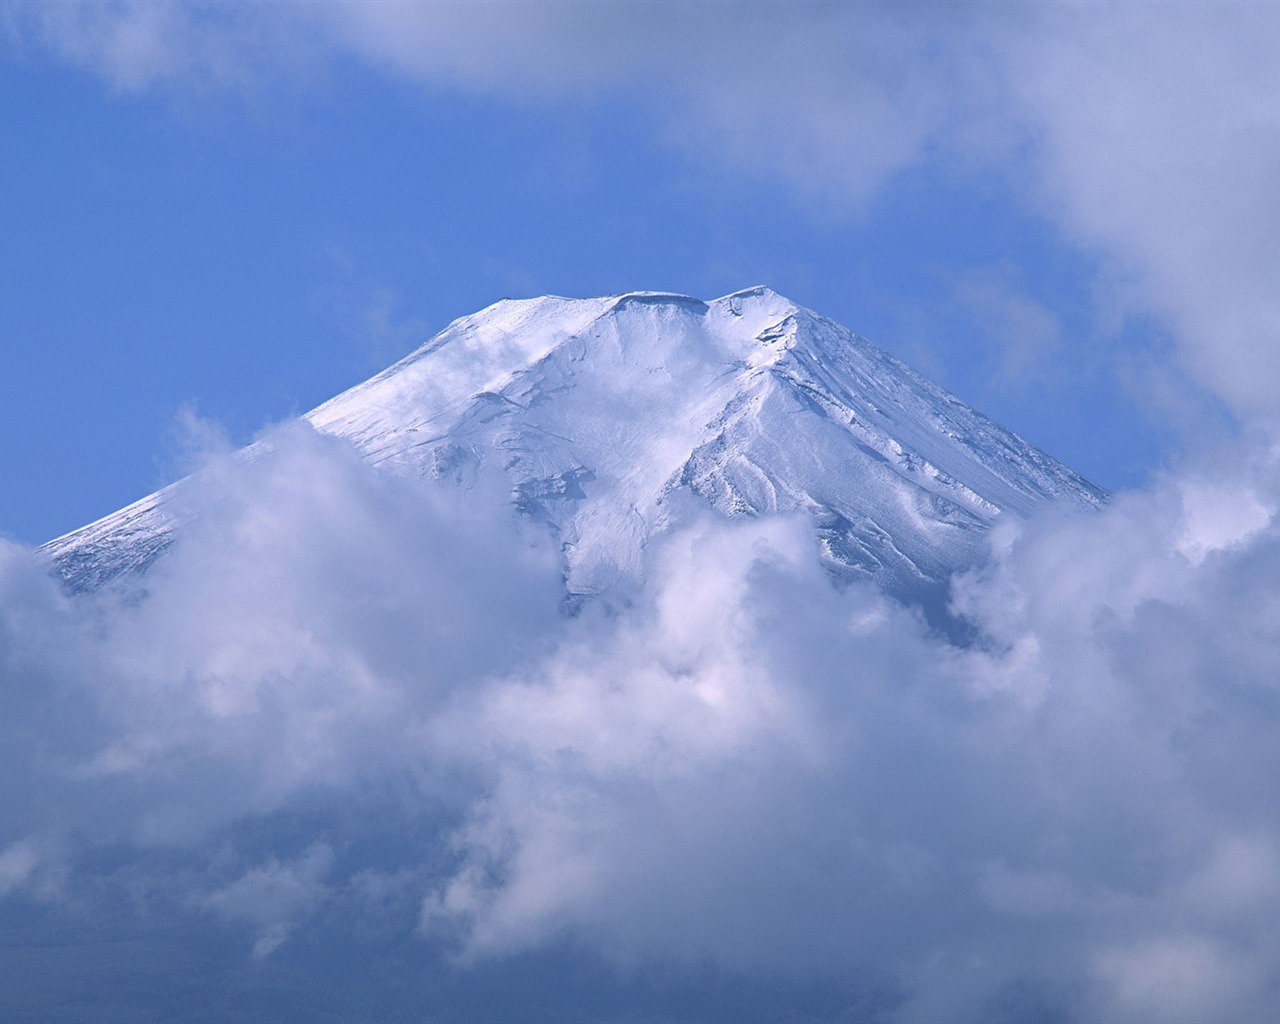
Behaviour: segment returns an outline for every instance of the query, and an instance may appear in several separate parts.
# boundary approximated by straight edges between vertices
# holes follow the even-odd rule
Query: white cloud
[[[21,5],[10,14],[11,35],[47,47],[65,60],[90,68],[121,89],[248,87],[282,73],[312,71],[328,57],[353,57],[398,77],[528,102],[560,101],[625,89],[662,102],[673,137],[749,168],[763,169],[847,206],[860,204],[891,172],[921,160],[930,134],[945,124],[956,95],[941,80],[968,56],[936,47],[940,36],[960,28],[963,21],[938,8],[929,18],[905,17],[888,5],[839,9],[823,4],[665,5],[564,5],[329,3],[235,7],[219,4],[155,5],[123,2],[83,6]]]
[[[1009,267],[997,267],[973,271],[963,275],[955,285],[956,300],[991,346],[994,358],[989,360],[993,370],[992,375],[1004,387],[1023,387],[1030,382],[1050,379],[1064,373],[1062,327],[1057,317],[1043,304],[1021,292]]]
[[[1275,866],[1280,823],[1271,806],[1277,633],[1271,575],[1280,547],[1273,525],[1222,543],[1207,535],[1199,562],[1178,551],[1194,524],[1179,507],[1177,492],[1202,486],[1193,474],[1165,481],[1163,493],[1127,496],[1100,516],[1041,523],[1011,538],[988,570],[962,581],[960,604],[982,629],[985,647],[950,649],[875,594],[816,586],[798,523],[712,527],[673,538],[642,605],[615,629],[575,637],[531,671],[460,696],[442,722],[489,783],[456,838],[465,861],[425,902],[424,927],[460,926],[467,956],[494,955],[576,934],[623,960],[715,960],[754,971],[846,973],[907,985],[902,1020],[983,1014],[1020,980],[1033,979],[1079,1018],[1188,1020],[1209,1005],[1231,1005],[1238,1019],[1265,1019],[1277,967]],[[1252,493],[1272,494],[1277,466],[1258,460]],[[1176,972],[1176,993],[1159,981]]]
[[[32,842],[19,840],[0,851],[0,898],[26,884],[36,870],[40,860],[39,853]]]
[[[829,587],[803,520],[695,521],[654,547],[645,585],[624,610],[561,616],[555,556],[498,510],[504,500],[371,471],[343,444],[299,426],[268,436],[258,459],[217,456],[194,483],[208,512],[148,579],[148,594],[64,600],[21,549],[7,548],[3,585],[3,769],[18,785],[0,814],[0,862],[9,901],[36,890],[86,914],[119,885],[179,919],[202,908],[234,928],[248,924],[259,960],[382,919],[377,941],[449,949],[467,968],[564,943],[591,948],[621,968],[720,969],[899,993],[893,1019],[981,1018],[1020,990],[1071,1019],[1189,1020],[1195,1007],[1230,1005],[1236,1019],[1264,1019],[1280,964],[1280,815],[1275,811],[1278,621],[1274,591],[1280,540],[1272,518],[1226,535],[1179,496],[1205,493],[1221,469],[1186,470],[1091,517],[1046,520],[1000,533],[991,564],[957,582],[957,604],[980,630],[976,647],[954,648],[872,589]],[[1272,513],[1280,506],[1275,455],[1261,449],[1233,485]]]
[[[256,933],[252,954],[256,959],[271,955],[287,938],[290,932],[326,900],[328,893],[324,881],[332,866],[333,852],[325,845],[318,842],[294,861],[283,864],[275,858],[252,868],[233,881],[202,898],[201,904],[221,917],[250,924]]]
[[[1275,360],[1280,314],[1272,286],[1280,261],[1272,241],[1280,224],[1280,209],[1270,185],[1280,167],[1280,12],[1270,5],[1233,5],[1225,9],[1188,3],[1165,11],[1139,5],[1040,8],[1041,16],[999,38],[1008,95],[1034,141],[1037,192],[1044,208],[1081,241],[1104,252],[1131,281],[1133,302],[1167,317],[1190,370],[1243,414],[1275,417],[1280,389]]]
[[[60,596],[33,556],[10,546],[3,576],[3,647],[10,779],[33,776],[12,806],[10,823],[42,817],[41,800],[74,799],[80,827],[90,839],[169,844],[199,841],[246,813],[269,813],[304,789],[385,771],[414,745],[405,730],[457,686],[511,666],[537,649],[559,615],[560,583],[554,552],[536,537],[523,535],[481,483],[474,508],[422,482],[379,475],[348,447],[297,425],[274,432],[246,459],[220,454],[186,485],[185,498],[197,512],[181,547],[146,579],[146,593],[107,593],[75,604]]]
[[[1207,935],[1167,936],[1106,952],[1098,958],[1097,969],[1115,991],[1115,999],[1106,1006],[1107,1019],[1123,1022],[1155,1019],[1188,1024],[1222,1016],[1242,1020],[1264,1020],[1260,1012],[1271,993],[1258,976],[1259,966],[1250,954]]]
[[[899,171],[928,162],[991,176],[1101,260],[1110,293],[1138,313],[1154,312],[1173,332],[1183,367],[1245,417],[1275,418],[1280,387],[1274,356],[1280,312],[1272,293],[1280,262],[1273,243],[1280,221],[1272,187],[1280,162],[1280,17],[1270,5],[1180,5],[1169,11],[1144,5],[951,8],[865,5],[529,5],[348,3],[250,6],[122,4],[17,6],[9,11],[10,36],[34,41],[130,90],[157,85],[240,88],[346,56],[428,86],[478,91],[519,102],[576,102],[597,92],[639,95],[651,103],[668,138],[716,163],[775,177],[825,209],[857,210]]]

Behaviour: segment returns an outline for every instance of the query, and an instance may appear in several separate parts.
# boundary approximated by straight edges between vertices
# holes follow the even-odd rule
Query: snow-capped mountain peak
[[[319,431],[349,439],[370,462],[398,471],[446,477],[465,487],[481,465],[498,465],[509,476],[514,507],[560,535],[570,594],[598,594],[642,573],[646,543],[692,505],[735,517],[804,512],[815,524],[828,566],[838,578],[871,577],[897,596],[940,609],[949,575],[978,557],[986,529],[1002,514],[1027,515],[1047,500],[1095,506],[1105,495],[1079,475],[984,417],[864,339],[762,286],[710,300],[647,291],[585,300],[554,297],[502,301],[455,322],[395,365],[318,407],[304,417]],[[72,588],[91,588],[148,565],[181,536],[169,496],[162,492],[45,546]]]

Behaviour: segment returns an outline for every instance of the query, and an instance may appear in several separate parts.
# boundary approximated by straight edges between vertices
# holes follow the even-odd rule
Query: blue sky
[[[534,18],[529,31],[550,36],[547,52],[495,82],[446,67],[404,68],[376,53],[346,52],[341,27],[300,65],[270,61],[241,38],[243,70],[219,79],[202,65],[199,39],[235,21],[217,8],[194,8],[130,58],[109,57],[109,21],[73,7],[66,19],[13,8],[0,64],[2,271],[6,365],[0,404],[0,532],[36,544],[124,505],[183,471],[177,414],[192,407],[241,444],[267,424],[306,410],[391,362],[455,318],[505,296],[669,290],[709,297],[761,282],[871,337],[975,405],[1113,490],[1141,483],[1189,428],[1162,407],[1149,378],[1171,372],[1168,326],[1137,301],[1117,313],[1108,294],[1127,282],[1104,247],[1080,243],[1043,198],[1028,193],[1036,156],[1019,143],[973,156],[928,139],[887,167],[798,167],[785,155],[825,141],[767,130],[814,98],[801,91],[758,113],[762,134],[737,153],[714,111],[701,112],[696,75],[687,96],[623,78],[566,72],[590,40],[557,37],[557,18]],[[952,18],[926,4],[908,28],[930,37]],[[883,142],[838,108],[853,122],[843,146]],[[833,12],[820,6],[791,18],[796,34]],[[408,31],[461,32],[408,19]],[[511,8],[490,7],[487,22],[500,24]]]

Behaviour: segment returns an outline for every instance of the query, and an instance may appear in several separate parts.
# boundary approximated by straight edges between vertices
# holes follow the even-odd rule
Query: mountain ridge
[[[509,479],[516,511],[543,522],[561,538],[567,590],[576,597],[602,594],[641,573],[647,541],[677,522],[688,499],[729,517],[805,512],[814,523],[828,568],[838,579],[868,577],[903,600],[942,609],[949,575],[975,562],[988,528],[1004,514],[1025,517],[1050,500],[1097,508],[1106,492],[856,334],[760,285],[708,301],[673,293],[633,292],[591,299],[505,299],[456,321],[398,362],[302,416],[315,429],[349,440],[371,464],[468,484],[483,463],[497,462]],[[182,523],[173,496],[179,482],[42,547],[70,590],[90,590],[147,570],[180,536]]]

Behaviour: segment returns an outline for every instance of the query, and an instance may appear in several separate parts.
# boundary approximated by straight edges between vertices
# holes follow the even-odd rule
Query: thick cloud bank
[[[560,955],[547,983],[563,1000],[588,963],[614,986],[614,1002],[571,1007],[580,1018],[623,1016],[625,993],[682,987],[730,1018],[754,1012],[696,981],[711,976],[824,996],[816,1019],[1266,1020],[1280,981],[1279,620],[1275,582],[1280,574],[1280,464],[1264,445],[1240,472],[1189,469],[1094,515],[1002,528],[987,566],[955,582],[955,603],[979,638],[962,649],[928,632],[919,617],[866,588],[833,589],[803,520],[694,520],[654,544],[645,580],[612,612],[593,604],[566,615],[555,543],[514,518],[497,486],[467,491],[372,471],[344,444],[295,425],[270,435],[261,458],[215,458],[188,491],[201,516],[139,589],[68,599],[29,550],[6,546],[0,562],[0,750],[7,793],[0,815],[0,914],[17,950],[86,948],[151,962],[153,944],[197,959],[155,968],[184,986],[173,999],[208,1010],[230,971],[272,982],[276,1020],[310,984],[291,975],[294,953],[339,948],[385,974],[521,989],[516,965]],[[35,1005],[76,1020],[73,1006],[7,983],[12,1012]],[[121,1019],[148,1019],[155,986],[122,996]],[[430,995],[387,1014],[429,1017]]]

